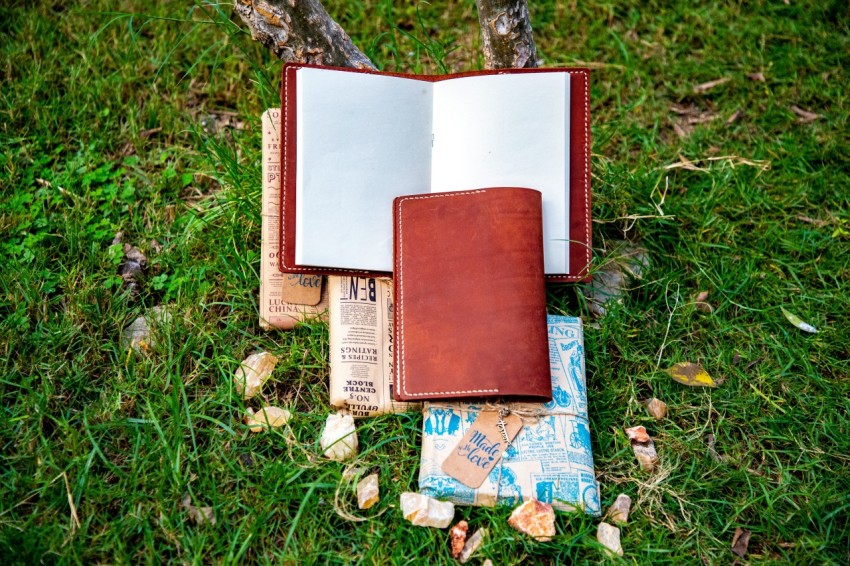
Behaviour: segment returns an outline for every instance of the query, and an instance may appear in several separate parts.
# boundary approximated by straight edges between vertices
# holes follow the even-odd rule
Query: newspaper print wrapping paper
[[[595,478],[588,421],[582,322],[579,318],[549,315],[547,319],[553,400],[545,404],[512,403],[506,406],[518,411],[544,411],[543,415],[532,419],[524,418],[525,424],[501,460],[477,489],[470,488],[442,472],[441,464],[478,416],[482,406],[463,403],[426,403],[423,413],[423,431],[419,489],[422,494],[464,505],[490,506],[501,505],[514,506],[525,500],[534,499],[552,504],[557,510],[570,511],[580,507],[593,516],[600,515],[599,487]]]
[[[421,404],[394,401],[392,393],[393,352],[393,308],[392,283],[390,279],[340,276],[329,276],[327,282],[329,290],[330,401],[333,406],[347,410],[355,418],[368,417],[420,408]]]
[[[260,326],[264,329],[291,329],[300,321],[311,318],[325,319],[328,303],[327,284],[322,292],[319,304],[311,306],[289,303],[283,299],[285,285],[298,281],[299,275],[287,275],[278,270],[281,174],[280,167],[280,134],[278,130],[280,119],[280,109],[272,108],[262,114],[262,176],[261,266],[260,283]]]

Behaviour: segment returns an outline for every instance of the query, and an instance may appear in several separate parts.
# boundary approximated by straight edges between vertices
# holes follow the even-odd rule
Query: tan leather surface
[[[397,400],[413,400],[499,397],[551,400],[543,252],[541,194],[535,190],[519,188],[492,188],[483,190],[403,196],[394,200],[394,223],[395,359],[394,395]]]
[[[283,68],[281,90],[282,105],[281,122],[282,144],[281,239],[280,270],[285,273],[303,273],[356,276],[389,277],[391,273],[306,266],[295,264],[295,221],[296,109],[297,69],[304,67],[330,68],[348,72],[385,74],[432,82],[467,76],[488,74],[525,73],[561,71],[569,72],[571,76],[570,141],[570,273],[563,275],[550,275],[546,277],[549,283],[570,282],[586,280],[591,259],[591,222],[590,127],[589,68],[558,68],[510,69],[469,72],[445,75],[418,75],[395,73],[381,73],[369,70],[327,67],[297,63],[286,63]]]

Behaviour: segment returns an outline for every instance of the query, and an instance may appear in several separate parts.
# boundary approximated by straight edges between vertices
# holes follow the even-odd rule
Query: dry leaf
[[[689,127],[687,129],[678,123],[674,122],[673,127],[674,131],[679,139],[685,139],[691,132],[693,128]]]
[[[804,222],[814,225],[817,229],[825,226],[829,223],[827,221],[819,219],[815,219],[804,215],[797,215],[796,218]]]
[[[791,105],[791,110],[799,116],[798,123],[802,124],[809,123],[818,119],[822,116],[820,115],[801,108],[795,105]]]
[[[245,399],[249,399],[255,396],[259,392],[263,385],[268,379],[279,360],[273,355],[267,352],[261,352],[250,355],[243,361],[235,373],[234,378],[234,383],[237,393]]]
[[[199,525],[208,523],[214,526],[216,522],[214,511],[212,507],[197,507],[191,504],[191,495],[186,494],[181,502],[181,506],[187,510],[190,518],[194,523]]]
[[[809,333],[817,333],[817,329],[811,325],[805,322],[795,315],[791,313],[784,308],[780,307],[783,314],[789,322],[799,329]]]
[[[720,455],[716,450],[716,440],[715,436],[711,433],[706,435],[706,441],[708,449],[709,454],[713,460],[719,463],[724,463],[728,460],[728,456],[724,455]]]
[[[245,424],[248,425],[251,432],[258,433],[268,429],[282,426],[287,423],[291,416],[288,410],[272,406],[268,406],[255,413],[249,407],[248,412],[244,419]]]
[[[167,306],[161,305],[149,310],[148,314],[138,317],[122,331],[122,344],[125,348],[131,348],[137,352],[150,352],[155,345],[155,341],[151,327],[162,326],[169,324],[172,318],[170,310]]]
[[[742,558],[746,555],[751,535],[751,531],[737,527],[735,533],[734,532],[731,550],[740,557]]]
[[[697,85],[693,89],[694,93],[702,93],[714,88],[715,87],[723,84],[729,81],[731,79],[728,77],[721,78]]]
[[[743,114],[743,111],[739,110],[736,110],[726,121],[726,125],[730,125],[737,121]]]
[[[696,309],[700,311],[705,313],[709,313],[713,312],[713,307],[705,300],[708,298],[709,292],[707,291],[701,291],[696,297],[694,302]]]
[[[685,385],[692,386],[716,387],[716,383],[711,377],[700,365],[689,362],[681,362],[674,365],[666,371],[674,380]]]
[[[621,302],[629,283],[629,278],[640,279],[649,266],[648,254],[645,248],[624,241],[614,244],[605,262],[599,270],[595,271],[589,284],[583,285],[582,290],[589,303],[589,309],[594,316],[600,317],[605,315],[610,304]]]
[[[763,83],[766,82],[766,78],[762,72],[758,72],[754,73],[749,73],[746,75],[750,80]]]

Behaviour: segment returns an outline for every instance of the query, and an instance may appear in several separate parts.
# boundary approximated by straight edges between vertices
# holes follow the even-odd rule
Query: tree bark
[[[526,0],[476,0],[483,42],[482,48],[485,60],[485,64],[488,69],[511,68],[533,68],[538,66],[536,50],[532,35],[532,29]]]
[[[252,37],[270,49],[282,60],[342,67],[374,69],[374,65],[354,44],[348,35],[328,14],[319,0],[235,0],[235,10],[251,31]]]
[[[375,69],[374,64],[354,44],[346,33],[328,14],[319,0],[236,0],[235,9],[252,33],[252,37],[270,49],[282,60],[345,67]],[[482,46],[486,69],[537,67],[538,62],[526,0],[476,0],[483,42]]]

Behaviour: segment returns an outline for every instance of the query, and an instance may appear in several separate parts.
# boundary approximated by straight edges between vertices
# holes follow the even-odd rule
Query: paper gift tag
[[[504,415],[501,420],[497,411],[482,411],[459,443],[452,450],[441,466],[443,472],[471,488],[478,488],[493,468],[501,459],[509,444],[515,437],[523,426],[521,417],[514,414]]]
[[[321,299],[322,283],[322,276],[318,275],[294,274],[286,274],[284,278],[282,286],[282,300],[288,303],[313,306],[319,303]]]

